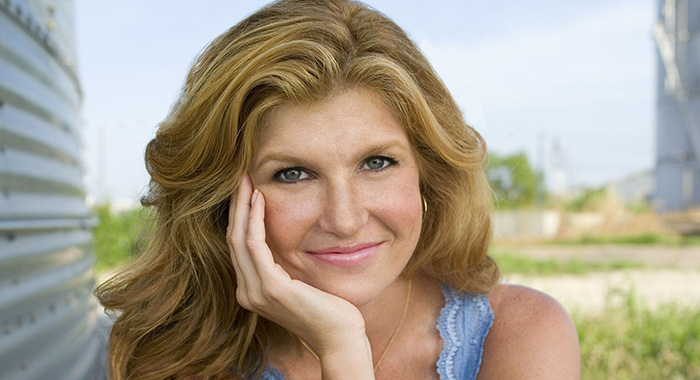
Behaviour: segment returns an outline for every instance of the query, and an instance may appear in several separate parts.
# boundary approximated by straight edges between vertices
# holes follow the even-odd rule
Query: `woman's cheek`
[[[390,194],[384,206],[384,218],[389,226],[397,233],[412,235],[420,233],[420,227],[422,220],[422,202],[419,190],[411,186],[398,186],[388,193]]]
[[[374,194],[375,204],[375,209],[381,209],[385,218],[406,222],[422,218],[422,201],[419,186],[417,173],[403,168],[391,181],[387,181],[382,184],[381,188],[367,189],[368,193]],[[378,198],[376,194],[383,194]]]
[[[310,228],[310,218],[312,203],[307,199],[287,196],[274,192],[264,193],[266,202],[265,214],[266,238],[268,244],[275,255],[278,255],[295,249],[306,233]]]

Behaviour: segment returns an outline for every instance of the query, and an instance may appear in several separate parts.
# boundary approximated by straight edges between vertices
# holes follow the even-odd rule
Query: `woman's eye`
[[[279,170],[275,175],[276,179],[282,182],[294,182],[308,178],[310,176],[300,168],[288,168],[290,169]]]
[[[368,159],[365,163],[363,169],[367,169],[375,171],[381,170],[386,168],[393,164],[395,161],[387,157],[377,156]]]

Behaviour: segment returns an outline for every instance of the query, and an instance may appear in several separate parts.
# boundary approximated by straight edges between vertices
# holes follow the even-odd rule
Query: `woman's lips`
[[[314,258],[334,266],[347,267],[358,265],[370,259],[378,250],[382,243],[368,243],[347,247],[333,247],[315,251],[307,252]]]

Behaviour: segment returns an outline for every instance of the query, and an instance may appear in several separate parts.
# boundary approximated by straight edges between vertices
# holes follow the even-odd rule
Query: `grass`
[[[505,251],[495,251],[490,253],[499,265],[503,273],[508,274],[518,274],[548,276],[558,274],[583,274],[591,272],[595,272],[642,268],[643,264],[621,261],[595,262],[585,262],[579,259],[566,260],[544,259],[535,259],[514,253]]]
[[[550,244],[588,245],[605,245],[609,244],[632,245],[653,245],[677,247],[694,246],[700,245],[700,236],[688,236],[672,235],[657,233],[641,233],[643,234],[614,236],[596,235],[585,235],[578,239],[562,240],[554,240],[547,242]]]
[[[116,213],[112,212],[109,205],[104,205],[94,208],[99,220],[99,224],[94,230],[94,248],[96,259],[96,270],[101,273],[129,262],[144,247],[147,242],[143,233],[148,231],[150,224],[147,210],[140,208]]]
[[[610,302],[602,313],[593,315],[576,312],[573,316],[578,332],[581,348],[582,379],[616,379],[620,380],[671,379],[700,380],[700,308],[666,304],[652,310],[639,301],[634,292],[613,294],[618,302]]]

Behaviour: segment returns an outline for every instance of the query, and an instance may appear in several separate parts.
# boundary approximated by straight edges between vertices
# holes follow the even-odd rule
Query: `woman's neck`
[[[373,348],[373,353],[378,346],[383,346],[380,342],[388,339],[399,323],[404,310],[408,304],[408,312],[411,313],[411,300],[408,296],[409,279],[400,277],[388,286],[378,297],[367,304],[358,307],[365,321],[365,327],[366,333]]]
[[[401,342],[422,341],[428,336],[435,336],[437,319],[444,303],[444,298],[438,281],[419,271],[411,279],[411,293],[409,299],[409,279],[400,277],[390,285],[373,301],[365,305],[358,307],[365,320],[365,330],[371,346],[375,366],[381,357],[396,356],[391,354],[401,352]]]

